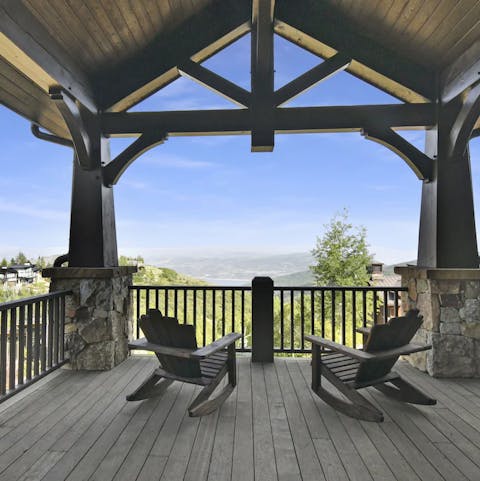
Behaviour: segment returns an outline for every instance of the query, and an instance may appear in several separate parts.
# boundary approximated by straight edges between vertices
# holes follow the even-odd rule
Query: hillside
[[[315,285],[314,277],[310,269],[305,271],[295,272],[295,273],[279,276],[273,278],[275,286],[295,286],[299,287],[304,286],[310,286]]]
[[[186,275],[180,274],[173,270],[168,268],[145,265],[140,268],[138,272],[133,275],[133,284],[136,285],[207,285],[207,283],[205,282]]]

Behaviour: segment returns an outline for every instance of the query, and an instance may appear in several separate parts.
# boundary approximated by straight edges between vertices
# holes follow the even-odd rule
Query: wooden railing
[[[201,347],[229,332],[240,332],[244,336],[238,350],[248,352],[252,351],[252,323],[269,323],[274,327],[267,330],[273,338],[273,351],[277,353],[303,353],[310,352],[310,346],[305,345],[304,334],[312,334],[322,336],[353,347],[362,342],[362,336],[355,331],[356,328],[385,321],[401,312],[400,294],[408,289],[399,287],[273,287],[266,295],[264,289],[261,294],[263,299],[273,299],[273,311],[267,320],[263,309],[256,313],[252,306],[252,301],[258,291],[253,287],[208,286],[131,286],[134,310],[135,338],[142,336],[135,321],[150,308],[160,309],[164,315],[176,317],[180,323],[194,324],[197,334],[197,341]],[[263,341],[260,348],[265,349]],[[262,337],[266,331],[262,330]]]
[[[8,398],[62,365],[66,362],[64,347],[64,335],[65,301],[69,291],[60,291],[48,294],[16,300],[0,304],[0,402]]]

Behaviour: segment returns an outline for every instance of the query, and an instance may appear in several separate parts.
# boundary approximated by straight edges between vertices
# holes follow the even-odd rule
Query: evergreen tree
[[[8,266],[8,262],[5,257],[4,257],[1,262],[0,265],[2,267],[6,267]]]
[[[362,227],[354,227],[348,220],[348,212],[345,208],[342,213],[336,214],[331,220],[329,224],[325,225],[326,230],[322,238],[317,237],[317,242],[312,254],[316,261],[315,265],[310,267],[315,277],[317,285],[330,286],[363,286],[368,285],[369,277],[368,268],[372,261],[372,257],[369,253],[366,238],[366,229]]]

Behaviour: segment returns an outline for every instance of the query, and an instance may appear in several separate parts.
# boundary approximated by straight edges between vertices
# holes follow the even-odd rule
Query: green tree
[[[5,257],[4,257],[1,262],[0,265],[2,267],[6,267],[8,266],[8,262]]]
[[[22,265],[20,264],[25,264],[29,262],[29,261],[23,252],[20,251],[17,256],[15,260],[16,263]]]
[[[334,215],[329,224],[325,225],[326,230],[323,237],[317,237],[316,247],[311,252],[317,264],[310,267],[315,277],[317,285],[328,286],[367,286],[369,280],[368,267],[372,261],[372,256],[368,251],[368,245],[366,239],[366,230],[363,226],[355,227],[348,221],[348,212],[345,208],[341,213]]]

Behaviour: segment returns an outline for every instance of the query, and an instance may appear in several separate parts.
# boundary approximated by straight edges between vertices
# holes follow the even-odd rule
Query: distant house
[[[24,264],[18,265],[13,265],[6,267],[0,267],[0,282],[5,286],[12,286],[24,283],[33,283],[37,278],[39,274],[40,269],[33,264],[28,263]]]
[[[383,268],[384,264],[379,262],[373,262],[371,265],[369,270],[370,274],[370,278],[369,285],[376,287],[391,288],[401,287],[401,275],[393,274],[384,275]],[[387,296],[388,316],[389,318],[395,316],[395,291],[388,291]],[[385,322],[384,317],[384,311],[382,307],[377,314],[377,323],[381,323]],[[403,313],[401,301],[399,298],[397,302],[398,306],[398,314],[400,317]]]

